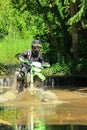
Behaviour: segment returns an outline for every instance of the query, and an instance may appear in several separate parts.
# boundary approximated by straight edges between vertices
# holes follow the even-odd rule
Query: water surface
[[[46,102],[40,100],[39,95],[31,95],[29,91],[27,89],[23,92],[19,94],[17,94],[15,90],[11,88],[7,89],[2,93],[0,93],[0,130],[12,130],[10,129],[17,130],[86,130],[87,128],[87,88],[72,89],[66,88],[67,89],[60,88],[60,90],[58,86],[58,89],[51,89],[50,91],[55,94],[58,98],[59,99],[53,99],[53,101],[51,96],[51,100]]]

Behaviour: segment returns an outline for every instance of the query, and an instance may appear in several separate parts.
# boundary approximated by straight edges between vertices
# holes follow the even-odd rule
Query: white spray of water
[[[0,92],[2,92],[0,95],[0,103],[2,103],[9,100],[14,100],[16,97],[16,93],[15,89],[16,83],[16,77],[14,76],[10,77],[14,79],[13,80],[12,86],[7,86],[3,87],[5,86],[0,86],[1,91]],[[3,92],[5,88],[6,92]]]
[[[50,91],[52,90],[48,90],[44,91],[43,89],[39,88],[37,88],[33,87],[32,89],[28,89],[28,90],[30,93],[31,94],[38,98],[42,101],[55,101],[56,100],[57,101],[58,100],[58,96],[53,92]]]

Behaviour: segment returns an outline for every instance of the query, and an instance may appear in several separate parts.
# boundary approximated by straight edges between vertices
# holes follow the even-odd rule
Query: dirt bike
[[[17,80],[17,84],[16,88],[18,93],[24,91],[22,90],[28,87],[31,89],[33,89],[35,87],[42,87],[43,85],[43,80],[44,82],[46,78],[41,72],[41,70],[46,67],[50,67],[50,64],[47,62],[42,63],[42,64],[39,62],[33,62],[26,60],[22,60],[20,57],[19,59],[20,61],[27,65],[27,69],[25,73],[21,70],[23,69],[17,69],[19,70],[15,73],[18,73],[19,77]]]

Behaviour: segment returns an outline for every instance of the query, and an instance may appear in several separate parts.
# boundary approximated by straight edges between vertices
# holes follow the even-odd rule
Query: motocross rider
[[[24,75],[27,70],[28,65],[27,63],[26,65],[27,61],[33,62],[31,61],[37,61],[42,63],[43,62],[43,58],[41,52],[40,54],[40,49],[42,46],[40,41],[38,40],[34,40],[32,43],[31,47],[32,49],[31,50],[27,50],[21,54],[17,55],[17,58],[23,60],[21,61],[26,61],[22,63],[21,68],[22,72],[21,70],[22,73],[17,73],[17,79],[20,80]]]

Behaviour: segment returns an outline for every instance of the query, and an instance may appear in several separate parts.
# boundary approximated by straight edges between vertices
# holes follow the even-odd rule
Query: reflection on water
[[[59,116],[58,118],[58,113],[56,113],[56,108],[54,111],[54,106],[44,107],[39,106],[36,108],[32,106],[29,108],[18,108],[14,107],[16,108],[10,107],[2,107],[1,105],[0,110],[0,130],[87,130],[87,127],[85,123],[85,125],[71,124],[69,122],[69,126],[68,124],[58,124],[57,120],[58,120]],[[59,120],[61,120],[60,118]]]
[[[30,127],[26,125],[22,125],[12,126],[0,124],[0,130],[87,130],[87,126],[81,125],[46,125],[44,124],[45,125],[41,124],[35,125],[32,127]]]
[[[0,130],[14,130],[13,126],[11,126],[4,124],[0,124]]]

